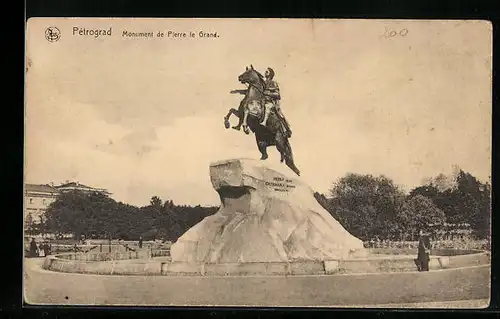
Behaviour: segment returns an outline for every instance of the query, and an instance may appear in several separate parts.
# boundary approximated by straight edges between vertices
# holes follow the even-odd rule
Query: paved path
[[[417,303],[424,305],[431,302],[430,307],[443,307],[442,302],[451,301],[489,299],[490,266],[481,266],[465,269],[441,270],[424,273],[367,274],[361,275],[268,277],[264,276],[242,277],[179,277],[157,276],[109,276],[59,273],[40,269],[44,259],[25,259],[25,299],[30,304],[131,305],[167,305],[275,306],[279,305],[301,307],[315,306],[326,307],[365,307],[371,305],[385,305]],[[436,302],[441,302],[440,306],[436,306]]]

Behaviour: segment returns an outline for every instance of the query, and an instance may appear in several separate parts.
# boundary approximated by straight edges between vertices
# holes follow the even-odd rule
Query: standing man
[[[419,272],[420,271],[429,271],[430,252],[431,246],[429,235],[429,234],[421,230],[420,231],[420,235],[418,247],[417,264]]]
[[[139,238],[139,249],[142,249],[143,243],[143,239],[141,235]]]
[[[265,73],[265,87],[264,91],[265,99],[265,115],[261,125],[266,126],[270,111],[274,106],[276,113],[280,119],[284,128],[287,137],[291,137],[291,131],[290,126],[282,112],[280,105],[280,101],[281,99],[279,87],[276,81],[274,81],[275,72],[272,68],[268,67]]]

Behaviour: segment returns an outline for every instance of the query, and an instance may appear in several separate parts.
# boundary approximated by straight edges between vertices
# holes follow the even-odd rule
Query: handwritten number
[[[407,36],[408,32],[409,33],[408,29],[405,28],[397,30],[398,29],[390,29],[386,28],[385,31],[384,35],[386,38],[403,37]]]

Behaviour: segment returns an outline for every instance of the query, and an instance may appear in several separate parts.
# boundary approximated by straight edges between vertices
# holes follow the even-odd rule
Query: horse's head
[[[263,81],[263,76],[257,71],[254,69],[252,65],[251,64],[250,68],[246,67],[246,71],[240,75],[239,75],[238,79],[241,83],[255,85],[263,84],[264,80]]]

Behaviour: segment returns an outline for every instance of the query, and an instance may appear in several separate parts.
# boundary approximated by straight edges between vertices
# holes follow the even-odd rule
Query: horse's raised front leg
[[[232,112],[239,118],[239,121],[237,125],[232,127],[234,128],[232,129],[240,130],[241,127],[244,123],[244,115],[245,103],[243,99],[240,103],[238,110],[236,112]]]
[[[233,108],[232,107],[224,118],[224,124],[226,129],[228,129],[230,126],[230,121],[229,123],[230,116],[234,114],[235,116],[239,117],[238,112],[236,109]]]

